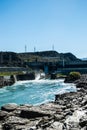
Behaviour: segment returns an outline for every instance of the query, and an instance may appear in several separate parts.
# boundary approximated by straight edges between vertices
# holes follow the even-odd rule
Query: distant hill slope
[[[55,51],[44,51],[40,52],[35,52],[34,54],[39,56],[46,57],[59,57],[59,53]]]
[[[59,53],[55,51],[43,51],[41,52],[32,52],[22,53],[6,52],[0,52],[0,66],[15,66],[13,67],[19,66],[17,67],[22,67],[24,62],[28,61],[29,62],[36,62],[34,61],[43,62],[55,62],[62,61],[63,59],[68,62],[75,61],[82,61],[79,59],[71,53],[64,53],[66,54],[62,53]]]
[[[18,67],[22,66],[22,60],[18,57],[17,53],[11,52],[0,52],[0,66],[14,66],[15,67],[20,66]]]
[[[35,60],[43,62],[51,62],[62,61],[63,59],[68,62],[73,61],[82,61],[79,59],[71,53],[59,53],[55,51],[43,51],[41,52],[35,52],[29,53],[31,52],[23,53],[19,53],[18,56],[23,60],[28,61],[32,62],[30,61],[35,61]]]
[[[87,61],[87,58],[83,58],[80,60]]]

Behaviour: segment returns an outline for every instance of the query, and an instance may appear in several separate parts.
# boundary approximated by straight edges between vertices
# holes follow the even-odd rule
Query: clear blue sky
[[[24,52],[25,50],[25,44],[27,47],[27,51],[31,52],[34,51],[34,47],[36,47],[36,51],[52,50],[52,45],[54,45],[54,49],[60,53],[71,52],[78,57],[87,57],[87,0],[0,0],[0,51],[5,51]]]

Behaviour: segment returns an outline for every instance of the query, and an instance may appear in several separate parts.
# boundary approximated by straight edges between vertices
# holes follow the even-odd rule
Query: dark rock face
[[[51,74],[51,79],[57,79],[57,78],[56,74],[52,73],[54,74]]]
[[[66,77],[64,82],[67,83],[72,83],[76,81],[76,79],[72,79],[72,78],[68,76]]]
[[[23,74],[19,75],[16,75],[17,81],[30,80],[34,80],[35,78],[35,73],[28,73],[30,74],[25,74],[21,75]]]
[[[79,125],[82,127],[86,126],[87,129],[87,116],[84,117],[83,116],[80,120]]]
[[[24,118],[28,118],[29,119],[39,117],[50,116],[50,114],[47,114],[43,112],[40,111],[42,110],[37,111],[33,110],[22,110],[20,116]]]
[[[0,86],[3,86],[4,84],[4,77],[2,76],[0,76]]]
[[[87,89],[87,74],[83,74],[80,79],[75,82],[76,84],[77,89],[78,88],[82,88]]]
[[[82,77],[80,73],[78,72],[70,72],[70,74],[66,77],[64,82],[67,83],[73,83],[78,80]]]
[[[0,76],[0,88],[4,86],[9,86],[14,84],[15,83],[15,79],[13,75],[12,75],[10,76],[9,77],[9,78],[6,79],[4,76]],[[8,76],[7,76],[7,77],[8,77]]]

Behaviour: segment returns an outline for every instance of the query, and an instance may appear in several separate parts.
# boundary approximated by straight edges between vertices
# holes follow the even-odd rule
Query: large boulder
[[[79,88],[87,89],[87,74],[82,74],[84,75],[81,75],[80,79],[75,82],[76,83],[76,87]]]
[[[67,83],[73,83],[77,80],[80,79],[81,75],[79,72],[70,72],[68,76],[66,77],[64,82]]]
[[[35,78],[35,73],[26,73],[28,74],[24,74],[16,75],[17,81],[30,80],[34,80]]]

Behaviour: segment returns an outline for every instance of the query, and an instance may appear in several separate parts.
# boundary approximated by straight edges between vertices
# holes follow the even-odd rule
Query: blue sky
[[[0,51],[5,51],[24,52],[25,50],[25,44],[27,47],[27,52],[31,52],[34,51],[34,47],[35,47],[37,52],[38,51],[52,50],[52,46],[54,45],[54,50],[58,51],[59,53],[64,52],[62,53],[70,52],[77,56],[78,58],[87,57],[87,0],[0,0]]]

